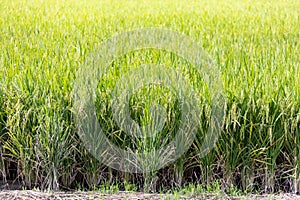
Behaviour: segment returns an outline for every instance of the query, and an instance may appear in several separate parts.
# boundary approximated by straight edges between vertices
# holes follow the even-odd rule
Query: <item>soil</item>
[[[151,194],[142,193],[122,192],[117,193],[113,194],[105,194],[98,192],[46,192],[31,190],[0,190],[0,199],[13,200],[30,200],[34,199],[49,200],[57,200],[90,199],[107,199],[111,200],[128,199],[149,199],[153,200],[164,199],[173,199],[176,197],[171,195]],[[252,195],[245,197],[231,197],[224,195],[202,194],[204,195],[187,197],[185,196],[179,196],[179,199],[232,199],[236,200],[241,199],[255,199],[259,200],[276,199],[280,199],[293,200],[300,199],[300,196],[295,195],[291,194],[269,195]]]

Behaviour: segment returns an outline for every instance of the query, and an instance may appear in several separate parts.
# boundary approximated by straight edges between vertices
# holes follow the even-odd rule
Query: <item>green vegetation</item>
[[[14,1],[0,0],[0,175],[2,179],[14,179],[26,187],[48,188],[53,190],[81,187],[89,189],[108,187],[101,184],[118,185],[120,189],[159,191],[183,187],[191,183],[197,183],[208,187],[218,181],[221,190],[231,193],[239,190],[247,192],[261,191],[266,192],[287,191],[300,192],[300,11],[300,0],[280,0],[276,1],[258,0],[254,2],[249,0],[235,1],[231,0],[175,1],[152,1],[142,2],[137,0],[119,1],[42,0]],[[190,81],[201,98],[200,108],[203,109],[202,124],[194,142],[188,152],[174,163],[167,167],[151,174],[133,174],[117,171],[105,166],[91,155],[81,142],[75,128],[71,93],[77,70],[84,64],[88,55],[96,49],[101,42],[118,33],[142,27],[156,27],[167,28],[188,35],[200,45],[215,62],[222,74],[223,86],[227,100],[225,122],[220,138],[215,148],[204,158],[197,156],[209,121],[209,108],[205,102],[209,100],[209,94],[200,76],[195,75],[193,68],[186,60],[169,52],[151,49],[134,52],[117,59],[111,65],[111,72],[105,77],[99,77],[97,108],[99,120],[110,139],[121,147],[143,148],[143,141],[131,141],[113,121],[111,109],[109,105],[111,91],[122,74],[144,62],[162,64],[175,69]],[[151,102],[158,102],[166,108],[168,118],[160,136],[172,138],[178,122],[179,112],[175,97],[166,87],[151,85],[136,92],[130,100],[131,116],[141,124],[148,124],[147,111]],[[160,144],[156,140],[148,142],[155,147]]]

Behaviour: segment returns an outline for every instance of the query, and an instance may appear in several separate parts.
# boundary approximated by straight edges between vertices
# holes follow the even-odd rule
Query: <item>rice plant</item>
[[[37,187],[57,190],[81,186],[91,189],[98,187],[104,182],[111,184],[136,185],[138,189],[153,192],[166,188],[179,188],[192,183],[208,186],[217,181],[226,189],[233,187],[249,192],[258,191],[268,192],[287,191],[300,193],[300,81],[300,2],[296,0],[287,1],[281,0],[274,2],[266,0],[250,1],[216,0],[192,1],[186,2],[177,0],[157,1],[98,1],[92,0],[83,2],[78,0],[49,1],[35,0],[26,1],[16,0],[10,1],[0,0],[0,173],[1,180],[11,179],[29,188]],[[139,125],[146,127],[150,124],[153,116],[149,114],[153,103],[161,105],[166,112],[162,113],[166,120],[159,124],[162,128],[156,138],[133,138],[127,135],[114,119],[111,103],[111,95],[120,77],[146,63],[153,63],[166,66],[177,71],[192,85],[199,100],[200,122],[196,136],[188,151],[176,161],[154,172],[141,174],[122,172],[108,167],[90,153],[80,139],[74,117],[72,90],[77,71],[83,67],[88,56],[98,48],[100,43],[119,33],[126,31],[145,27],[166,28],[186,35],[198,43],[211,58],[221,72],[222,82],[226,99],[225,115],[220,137],[214,149],[205,157],[200,157],[203,138],[210,124],[210,110],[209,103],[211,94],[201,74],[197,74],[192,63],[176,54],[159,49],[145,49],[132,52],[117,58],[109,65],[110,72],[98,80],[96,106],[98,120],[108,138],[116,145],[122,148],[128,148],[146,153],[152,148],[158,148],[167,144],[173,138],[180,123],[181,112],[177,97],[167,86],[151,84],[146,85],[133,93],[129,101],[130,115]]]

